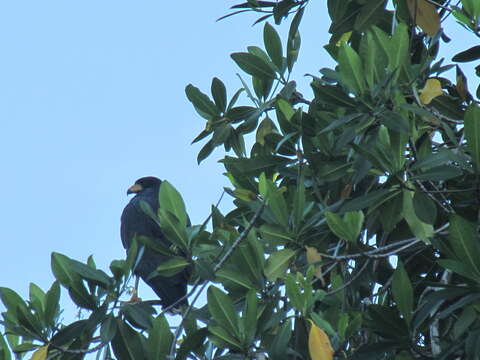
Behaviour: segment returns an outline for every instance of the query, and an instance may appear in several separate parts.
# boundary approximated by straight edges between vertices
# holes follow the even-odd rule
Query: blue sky
[[[208,215],[211,204],[216,202],[227,182],[222,175],[222,167],[215,162],[223,155],[219,150],[198,167],[196,160],[199,145],[190,145],[191,140],[203,129],[204,123],[186,99],[184,89],[189,82],[208,92],[212,76],[218,76],[226,83],[230,96],[240,85],[230,53],[244,50],[249,45],[261,45],[262,26],[251,27],[254,17],[241,15],[218,22],[214,20],[225,14],[229,6],[239,1],[172,2],[148,1],[81,1],[26,0],[0,2],[0,130],[1,177],[0,234],[2,260],[0,286],[8,286],[26,297],[30,281],[46,289],[53,280],[50,269],[50,253],[56,251],[83,261],[92,253],[98,266],[106,269],[111,260],[125,256],[119,237],[119,220],[122,209],[127,202],[126,189],[137,177],[155,175],[174,184],[183,196],[193,223],[199,223]],[[302,48],[294,76],[305,95],[309,96],[308,79],[301,76],[306,73],[316,73],[322,67],[332,66],[332,62],[322,47],[328,40],[328,17],[322,1],[311,1],[302,26]],[[463,32],[448,33],[453,39],[463,36],[458,49],[446,49],[449,56],[476,43]],[[226,197],[221,207],[228,209],[230,200]],[[149,290],[142,288],[146,297],[153,296]],[[464,67],[467,77],[473,67]],[[280,28],[280,34],[286,34],[288,28]]]

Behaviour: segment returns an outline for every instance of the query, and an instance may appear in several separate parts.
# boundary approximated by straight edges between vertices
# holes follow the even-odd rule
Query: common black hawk
[[[162,181],[158,178],[149,176],[140,178],[128,189],[127,194],[136,194],[125,207],[121,216],[121,238],[124,248],[128,251],[135,236],[145,236],[161,244],[165,247],[171,247],[172,243],[165,237],[159,225],[148,215],[141,209],[141,202],[145,201],[156,215],[160,205],[159,202],[159,191]],[[169,277],[157,276],[153,278],[149,279],[149,275],[161,264],[171,257],[161,254],[146,247],[134,270],[134,274],[143,279],[154,291],[159,297],[163,307],[167,307],[171,305],[181,298],[186,295],[189,272],[188,267],[181,272]],[[182,305],[188,305],[186,298],[173,309],[178,311]]]

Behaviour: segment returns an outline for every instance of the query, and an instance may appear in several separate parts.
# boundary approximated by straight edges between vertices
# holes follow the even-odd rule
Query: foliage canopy
[[[186,95],[207,125],[193,142],[204,142],[198,157],[199,163],[222,145],[227,153],[221,161],[233,186],[225,191],[234,198],[235,209],[224,215],[213,205],[210,217],[211,231],[204,224],[187,226],[185,207],[179,193],[169,183],[160,190],[161,211],[155,215],[170,240],[187,254],[186,258],[176,256],[156,270],[160,275],[172,274],[193,265],[191,304],[206,287],[208,305],[188,309],[180,326],[173,333],[166,318],[153,301],[125,302],[119,299],[126,292],[139,248],[147,245],[164,254],[176,255],[144,238],[138,238],[125,260],[113,260],[109,274],[97,268],[91,257],[85,264],[58,253],[52,253],[52,270],[57,280],[46,293],[33,283],[26,301],[9,288],[0,288],[0,297],[7,310],[3,313],[0,358],[9,360],[35,350],[33,359],[80,359],[93,352],[103,359],[334,359],[478,359],[480,352],[480,247],[478,226],[480,213],[480,86],[472,96],[467,87],[467,79],[458,64],[446,64],[438,56],[442,42],[449,41],[443,20],[453,15],[460,26],[480,38],[480,1],[463,0],[455,4],[449,0],[396,0],[389,11],[386,0],[327,0],[331,38],[325,48],[337,64],[335,69],[321,68],[319,75],[310,75],[313,95],[306,100],[289,77],[300,53],[302,17],[310,1],[285,0],[276,2],[251,0],[234,6],[234,13],[256,12],[263,27],[264,47],[251,46],[230,56],[244,74],[240,76],[243,86],[230,97],[221,79],[213,78],[209,96],[193,85],[186,86]],[[71,324],[60,324],[59,300],[62,287],[81,310],[84,316]],[[451,61],[458,63],[480,60],[478,44],[455,55]],[[282,40],[274,27],[289,21],[288,38]],[[442,75],[454,67],[457,74],[454,82]],[[244,92],[249,105],[236,105]]]

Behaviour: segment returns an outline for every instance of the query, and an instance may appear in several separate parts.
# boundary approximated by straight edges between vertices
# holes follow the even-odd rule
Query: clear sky
[[[249,45],[261,45],[262,25],[250,27],[255,18],[244,14],[215,23],[235,1],[123,1],[22,0],[0,2],[0,188],[2,192],[0,204],[0,233],[1,251],[0,286],[8,286],[26,297],[30,281],[45,289],[54,281],[50,269],[50,253],[55,250],[82,261],[93,254],[98,266],[106,270],[111,260],[125,257],[119,237],[119,220],[122,209],[128,201],[126,190],[138,177],[155,175],[174,184],[183,196],[193,223],[200,223],[208,215],[211,204],[216,202],[227,182],[217,161],[222,155],[222,149],[198,166],[195,159],[201,145],[190,145],[191,140],[204,128],[204,122],[186,99],[183,88],[190,82],[207,92],[212,77],[217,76],[225,82],[230,95],[241,86],[235,74],[238,70],[228,54],[244,50]],[[332,66],[332,62],[322,47],[328,40],[329,19],[323,1],[311,1],[301,28],[302,46],[294,77],[305,95],[309,98],[308,79],[301,76],[306,73],[317,73],[320,68]],[[459,31],[449,36],[462,36],[459,51],[475,44],[472,38]],[[227,196],[221,207],[228,210],[230,201]],[[289,29],[285,27],[279,30],[284,36]],[[146,297],[154,293],[142,288]]]

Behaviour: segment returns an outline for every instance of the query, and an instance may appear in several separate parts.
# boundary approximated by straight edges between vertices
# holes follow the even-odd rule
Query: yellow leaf
[[[443,94],[440,81],[437,79],[427,79],[426,83],[424,87],[421,91],[420,100],[422,104],[429,104],[434,98]]]
[[[37,349],[33,354],[31,358],[31,360],[44,360],[47,358],[48,350],[48,344]]]
[[[440,29],[440,19],[438,14],[434,5],[425,0],[407,0],[407,4],[410,12],[411,17],[421,29],[431,37],[435,36]]]
[[[329,360],[333,359],[334,351],[332,347],[329,339],[325,332],[314,324],[310,319],[311,324],[311,328],[309,334],[308,343],[310,356],[312,360]]]
[[[321,256],[318,252],[316,248],[306,246],[306,254],[307,262],[308,264],[312,264],[317,263],[322,260]],[[315,276],[321,280],[321,281],[323,285],[324,281],[322,274],[322,270],[320,265],[315,266]]]

